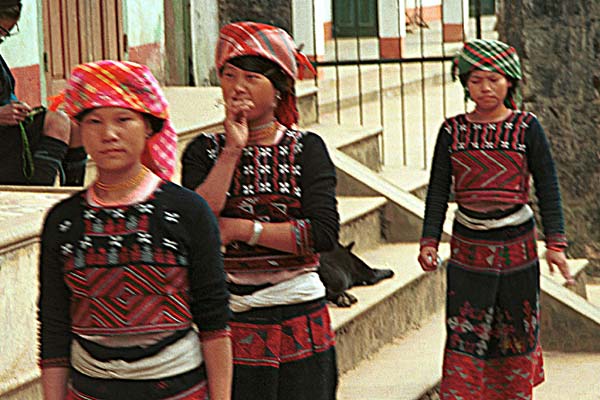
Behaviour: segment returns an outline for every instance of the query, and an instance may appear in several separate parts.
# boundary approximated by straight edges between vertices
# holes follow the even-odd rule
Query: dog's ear
[[[346,249],[349,251],[351,251],[355,244],[355,243],[353,240],[351,243],[346,246]]]

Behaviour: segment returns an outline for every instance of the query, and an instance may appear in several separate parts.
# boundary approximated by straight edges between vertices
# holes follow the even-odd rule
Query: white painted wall
[[[406,36],[406,21],[405,10],[403,2],[398,2],[398,0],[379,0],[377,5],[378,9],[379,37],[384,38],[397,38]]]
[[[425,7],[438,6],[442,5],[442,0],[404,0],[405,6],[406,8],[411,9],[409,8]]]
[[[467,28],[468,17],[469,13],[469,0],[445,0],[443,4],[443,20],[444,24],[463,24]]]
[[[325,54],[324,22],[331,21],[331,0],[297,0],[292,1],[293,13],[293,17],[292,24],[293,30],[292,34],[297,45],[304,44],[303,53],[309,56],[321,56]],[[312,4],[314,2],[314,8]]]
[[[191,0],[191,24],[192,46],[194,77],[197,86],[209,86],[211,83],[216,85],[216,75],[214,69],[214,62],[216,43],[219,32],[218,0]]]
[[[128,43],[129,47],[134,47],[146,44],[155,43],[160,43],[164,45],[164,15],[163,0],[125,0],[124,5],[125,19],[124,23],[125,25],[124,29],[128,36]]]

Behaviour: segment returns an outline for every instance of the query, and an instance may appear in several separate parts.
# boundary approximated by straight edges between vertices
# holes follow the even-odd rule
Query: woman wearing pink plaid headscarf
[[[158,83],[147,67],[134,63],[107,60],[80,65],[74,69],[66,89],[57,101],[64,101],[65,111],[79,126],[85,148],[96,164],[97,176],[90,186],[53,207],[46,218],[41,240],[39,309],[42,380],[46,399],[209,399],[229,399],[231,387],[231,350],[228,325],[229,313],[217,222],[205,201],[198,195],[168,181],[175,169],[176,137],[169,119],[168,105]]]
[[[250,22],[239,22],[222,27],[217,46],[216,59],[226,111],[223,134],[198,136],[187,148],[182,159],[182,183],[205,197],[219,220],[222,240],[226,247],[224,262],[230,291],[233,316],[231,324],[234,359],[233,399],[245,400],[330,400],[335,399],[337,375],[333,333],[325,300],[325,289],[318,276],[319,252],[332,249],[338,240],[339,222],[335,193],[336,180],[335,169],[323,141],[316,133],[297,130],[298,115],[294,86],[302,68],[311,66],[286,32],[273,26]]]

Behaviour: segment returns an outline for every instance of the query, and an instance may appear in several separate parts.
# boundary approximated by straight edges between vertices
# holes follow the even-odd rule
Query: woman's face
[[[277,92],[270,80],[262,74],[254,72],[247,71],[226,62],[220,78],[223,97],[227,107],[234,107],[242,102],[250,105],[248,113],[247,111],[246,117],[249,123],[260,124],[273,120],[274,116],[274,111],[277,105],[275,97]]]
[[[475,70],[468,76],[467,85],[471,99],[476,103],[478,109],[486,111],[492,111],[502,106],[509,89],[512,84],[506,77],[499,73],[487,71]]]
[[[87,152],[96,163],[99,170],[107,172],[126,172],[141,162],[141,156],[144,151],[147,137],[153,133],[149,122],[141,113],[121,107],[101,107],[92,110],[83,116],[79,124],[83,143]]]

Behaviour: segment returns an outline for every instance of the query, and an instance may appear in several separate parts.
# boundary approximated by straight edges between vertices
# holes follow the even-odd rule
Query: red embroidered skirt
[[[540,296],[539,273],[539,264],[537,256],[534,223],[533,219],[520,225],[486,231],[472,230],[455,221],[447,273],[447,299],[446,322],[447,335],[440,398],[445,399],[474,399],[497,400],[513,398],[531,398],[532,388],[544,380],[542,353],[539,341]]]
[[[328,310],[324,300],[319,300],[293,305],[258,308],[243,313],[234,313],[233,320],[230,324],[232,335],[234,367],[233,400],[271,400],[282,399],[289,400],[334,400],[337,387],[337,371],[334,345],[335,341]]]

